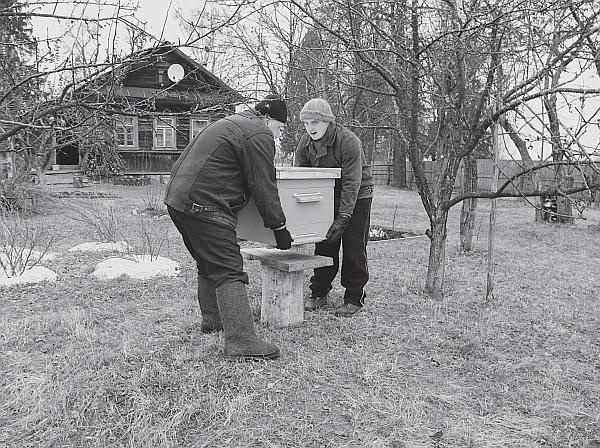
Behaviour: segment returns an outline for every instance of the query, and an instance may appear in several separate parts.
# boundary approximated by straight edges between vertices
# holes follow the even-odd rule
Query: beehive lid
[[[341,168],[326,168],[304,167],[276,167],[277,179],[302,179],[335,178],[340,178],[341,174]]]

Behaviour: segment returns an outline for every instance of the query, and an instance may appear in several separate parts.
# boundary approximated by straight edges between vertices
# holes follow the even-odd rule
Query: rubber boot
[[[232,358],[257,359],[277,359],[280,354],[279,348],[275,345],[259,339],[255,331],[252,315],[246,292],[246,285],[239,280],[221,285],[216,290],[217,298],[224,329],[224,351],[226,356]]]
[[[202,318],[201,329],[202,333],[210,333],[223,330],[223,326],[221,320],[217,301],[216,292],[213,283],[207,278],[199,274],[197,275],[198,285],[197,296],[200,307]]]

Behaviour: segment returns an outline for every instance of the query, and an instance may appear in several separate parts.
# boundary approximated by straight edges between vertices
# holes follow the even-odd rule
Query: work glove
[[[273,230],[276,241],[276,248],[282,250],[286,250],[291,248],[291,243],[294,241],[291,235],[285,226],[280,229],[275,229]]]
[[[326,235],[326,241],[331,243],[336,242],[340,240],[351,219],[351,215],[343,213],[339,213],[336,218],[335,218]]]

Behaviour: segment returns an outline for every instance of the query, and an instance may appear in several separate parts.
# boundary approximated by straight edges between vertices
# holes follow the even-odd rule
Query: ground
[[[90,275],[98,279],[104,280],[117,278],[124,275],[132,278],[143,279],[148,279],[160,276],[176,276],[179,272],[179,264],[162,256],[152,257],[147,255],[126,253],[130,249],[125,241],[115,243],[103,242],[93,242],[80,244],[69,249],[68,252],[77,252],[81,253],[94,252],[109,254],[106,258],[97,264]],[[58,277],[55,272],[43,266],[35,265],[26,270],[19,275],[8,276],[4,271],[0,269],[0,286],[29,285],[49,281],[56,281]],[[52,259],[62,254],[52,253]],[[50,257],[46,256],[46,261]]]
[[[422,294],[429,247],[427,237],[384,241],[369,244],[370,275],[365,311],[350,319],[334,317],[331,312],[344,295],[337,279],[327,309],[307,314],[303,326],[280,329],[256,325],[261,336],[280,345],[282,356],[277,362],[232,362],[221,357],[222,333],[202,335],[195,293],[195,268],[169,219],[153,218],[153,227],[165,238],[159,255],[179,263],[180,273],[174,277],[98,280],[89,275],[107,255],[93,252],[69,252],[70,247],[98,240],[96,231],[65,217],[77,207],[91,207],[90,198],[68,198],[41,216],[47,229],[64,236],[52,250],[64,254],[43,265],[57,273],[57,281],[0,289],[0,447],[35,447],[387,447],[575,447],[592,448],[600,445],[600,347],[598,298],[600,291],[600,232],[588,226],[599,223],[599,210],[587,210],[587,221],[579,220],[572,226],[533,222],[533,211],[524,201],[499,200],[494,259],[494,298],[485,301],[489,201],[480,201],[472,253],[458,253],[458,209],[452,210],[449,225],[445,297],[437,302]],[[428,221],[416,192],[377,188],[373,204],[373,224],[423,233]],[[144,210],[143,187],[108,187],[115,196],[110,209],[121,210],[127,241],[135,242],[140,226],[134,210]],[[258,319],[260,295],[259,263],[247,263],[251,303]]]

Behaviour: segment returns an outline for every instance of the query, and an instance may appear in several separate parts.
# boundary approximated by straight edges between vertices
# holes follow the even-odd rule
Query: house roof
[[[239,94],[237,91],[228,85],[215,75],[209,71],[201,64],[196,61],[183,52],[179,47],[175,46],[169,42],[165,41],[157,46],[133,53],[125,60],[130,60],[138,58],[138,60],[160,55],[172,54],[182,59],[187,63],[194,67],[194,71],[199,73],[213,85]]]
[[[212,90],[230,93],[232,101],[241,102],[246,101],[242,95],[185,53],[175,46],[168,42],[164,42],[154,47],[145,49],[135,52],[124,58],[121,63],[109,67],[93,78],[96,84],[96,88],[91,88],[90,79],[74,91],[79,94],[104,95],[109,93],[117,97],[125,97],[148,98],[163,100],[170,100],[186,102],[194,102],[201,99],[203,91]],[[154,88],[119,85],[117,83],[107,82],[112,75],[117,74],[117,78],[125,79],[126,75],[149,64],[154,65],[160,64],[157,60],[167,55],[170,55],[188,65],[191,69],[187,73],[193,75],[192,79],[200,83],[197,89],[191,89],[179,90],[175,88],[163,88],[158,86]]]

